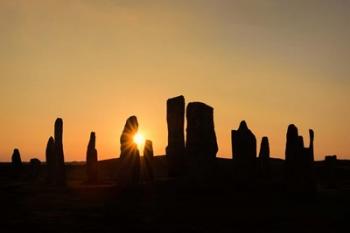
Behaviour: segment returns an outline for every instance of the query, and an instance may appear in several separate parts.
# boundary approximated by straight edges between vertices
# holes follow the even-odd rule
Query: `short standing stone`
[[[19,171],[23,166],[20,153],[18,149],[16,149],[18,148],[14,149],[11,160],[12,162],[12,167],[17,171]]]
[[[256,143],[256,137],[248,127],[245,121],[242,121],[239,126],[238,130],[231,131],[231,136],[233,156],[235,177],[239,182],[248,183],[252,182],[252,180],[256,178],[256,158],[257,154]]]
[[[87,173],[88,183],[96,183],[98,179],[98,157],[96,148],[95,143],[96,145],[96,137],[94,132],[91,132],[90,137],[90,138],[87,149],[86,159]]]
[[[153,145],[151,140],[146,140],[145,143],[143,155],[144,157],[144,167],[146,180],[154,181],[154,167],[153,162],[154,158]]]
[[[57,163],[56,146],[53,137],[50,137],[47,143],[46,152],[46,165],[47,175],[46,180],[48,184],[55,184],[56,182],[56,176],[57,172],[56,171],[57,167]]]
[[[337,156],[335,155],[327,155],[329,156],[325,156],[325,165],[327,186],[330,188],[336,188],[337,186]]]
[[[270,153],[269,142],[268,137],[263,137],[261,143],[259,155],[260,169],[262,175],[264,176],[268,176],[270,173]]]
[[[34,179],[38,177],[41,171],[41,162],[40,160],[36,158],[32,158],[30,161],[30,167],[31,173],[31,177]]]
[[[313,130],[309,130],[310,139],[310,143],[309,147],[305,148],[303,137],[298,135],[298,128],[294,125],[289,125],[287,133],[286,154],[285,167],[286,183],[288,191],[307,193],[312,194],[316,192],[316,182],[314,176],[314,172],[313,168],[314,162],[314,154],[313,150],[314,144],[314,134]]]

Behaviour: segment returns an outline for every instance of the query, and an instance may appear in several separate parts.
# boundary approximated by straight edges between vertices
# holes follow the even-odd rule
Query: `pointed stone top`
[[[242,131],[243,129],[245,131],[249,129],[247,125],[246,121],[242,120],[244,121],[241,121],[240,125],[238,129],[238,130]]]

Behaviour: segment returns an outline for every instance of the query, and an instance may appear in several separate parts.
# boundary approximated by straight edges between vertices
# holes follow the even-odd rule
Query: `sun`
[[[136,133],[133,139],[133,140],[137,145],[140,149],[143,144],[144,144],[145,140],[144,136],[140,133]]]

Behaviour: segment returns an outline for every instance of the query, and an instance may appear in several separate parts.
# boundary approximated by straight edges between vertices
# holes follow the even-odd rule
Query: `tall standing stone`
[[[242,121],[239,126],[238,130],[232,130],[231,133],[232,148],[233,154],[234,170],[236,179],[241,182],[251,182],[256,176],[256,158],[257,154],[256,143],[256,137],[248,127],[245,121]]]
[[[270,173],[270,153],[269,142],[268,137],[263,137],[261,143],[259,155],[260,169],[262,175],[264,176],[268,176]]]
[[[87,175],[88,183],[96,183],[98,179],[98,156],[96,148],[96,139],[95,132],[91,132],[89,141],[87,149],[86,158],[86,163]]]
[[[288,186],[293,189],[294,186],[296,186],[295,181],[295,179],[298,175],[297,166],[298,156],[299,146],[298,131],[297,127],[293,124],[290,124],[288,127],[286,137],[285,161],[285,177],[287,185]]]
[[[187,123],[186,136],[186,155],[189,161],[189,165],[190,173],[195,176],[201,180],[211,176],[213,172],[216,160],[216,156],[218,149],[217,141],[214,126],[213,112],[213,108],[203,103],[199,102],[193,102],[188,104],[186,112]]]
[[[144,158],[144,165],[146,181],[147,180],[153,181],[154,179],[154,167],[153,162],[154,158],[153,145],[151,140],[146,140],[145,142],[143,154]]]
[[[140,154],[136,143],[132,140],[137,132],[138,128],[138,122],[136,116],[130,116],[127,120],[122,133],[120,140],[121,149],[120,160],[121,164],[120,169],[120,182],[130,184],[138,184],[140,177],[140,165],[141,163],[140,158]]]
[[[61,118],[57,118],[55,122],[55,127],[54,134],[56,150],[57,161],[56,166],[56,184],[59,185],[65,185],[66,183],[65,164],[64,158],[63,143],[63,121]]]
[[[47,173],[46,182],[49,184],[55,184],[56,182],[56,174],[57,174],[56,170],[57,166],[57,162],[56,147],[55,142],[53,137],[50,137],[47,143],[46,150],[46,165]]]
[[[168,172],[170,176],[176,176],[184,174],[185,164],[185,151],[184,128],[185,101],[184,96],[179,96],[167,100],[167,115],[168,137],[168,145],[166,149],[166,156],[168,163]]]

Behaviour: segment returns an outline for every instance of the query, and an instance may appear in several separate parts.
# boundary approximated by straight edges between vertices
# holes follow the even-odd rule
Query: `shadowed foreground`
[[[115,170],[119,163],[118,159],[103,161],[99,162],[99,171],[100,180],[98,184],[92,185],[87,184],[86,170],[84,163],[72,163],[66,165],[67,178],[67,187],[54,187],[45,185],[46,166],[42,167],[39,177],[31,179],[29,165],[24,163],[23,176],[13,181],[10,165],[6,163],[0,164],[0,194],[1,202],[0,215],[2,232],[17,232],[21,230],[34,230],[38,232],[181,232],[235,232],[335,232],[340,231],[342,227],[348,228],[347,218],[350,214],[350,163],[346,161],[339,161],[337,188],[327,188],[324,167],[324,162],[316,162],[319,191],[316,198],[305,199],[294,193],[287,192],[280,179],[283,168],[283,160],[271,160],[272,178],[268,180],[259,179],[255,185],[243,187],[233,184],[231,174],[231,160],[217,159],[216,165],[220,172],[218,182],[208,186],[194,187],[189,180],[175,180],[167,178],[167,165],[164,156],[155,157],[155,182],[136,185],[123,189],[115,183]]]

